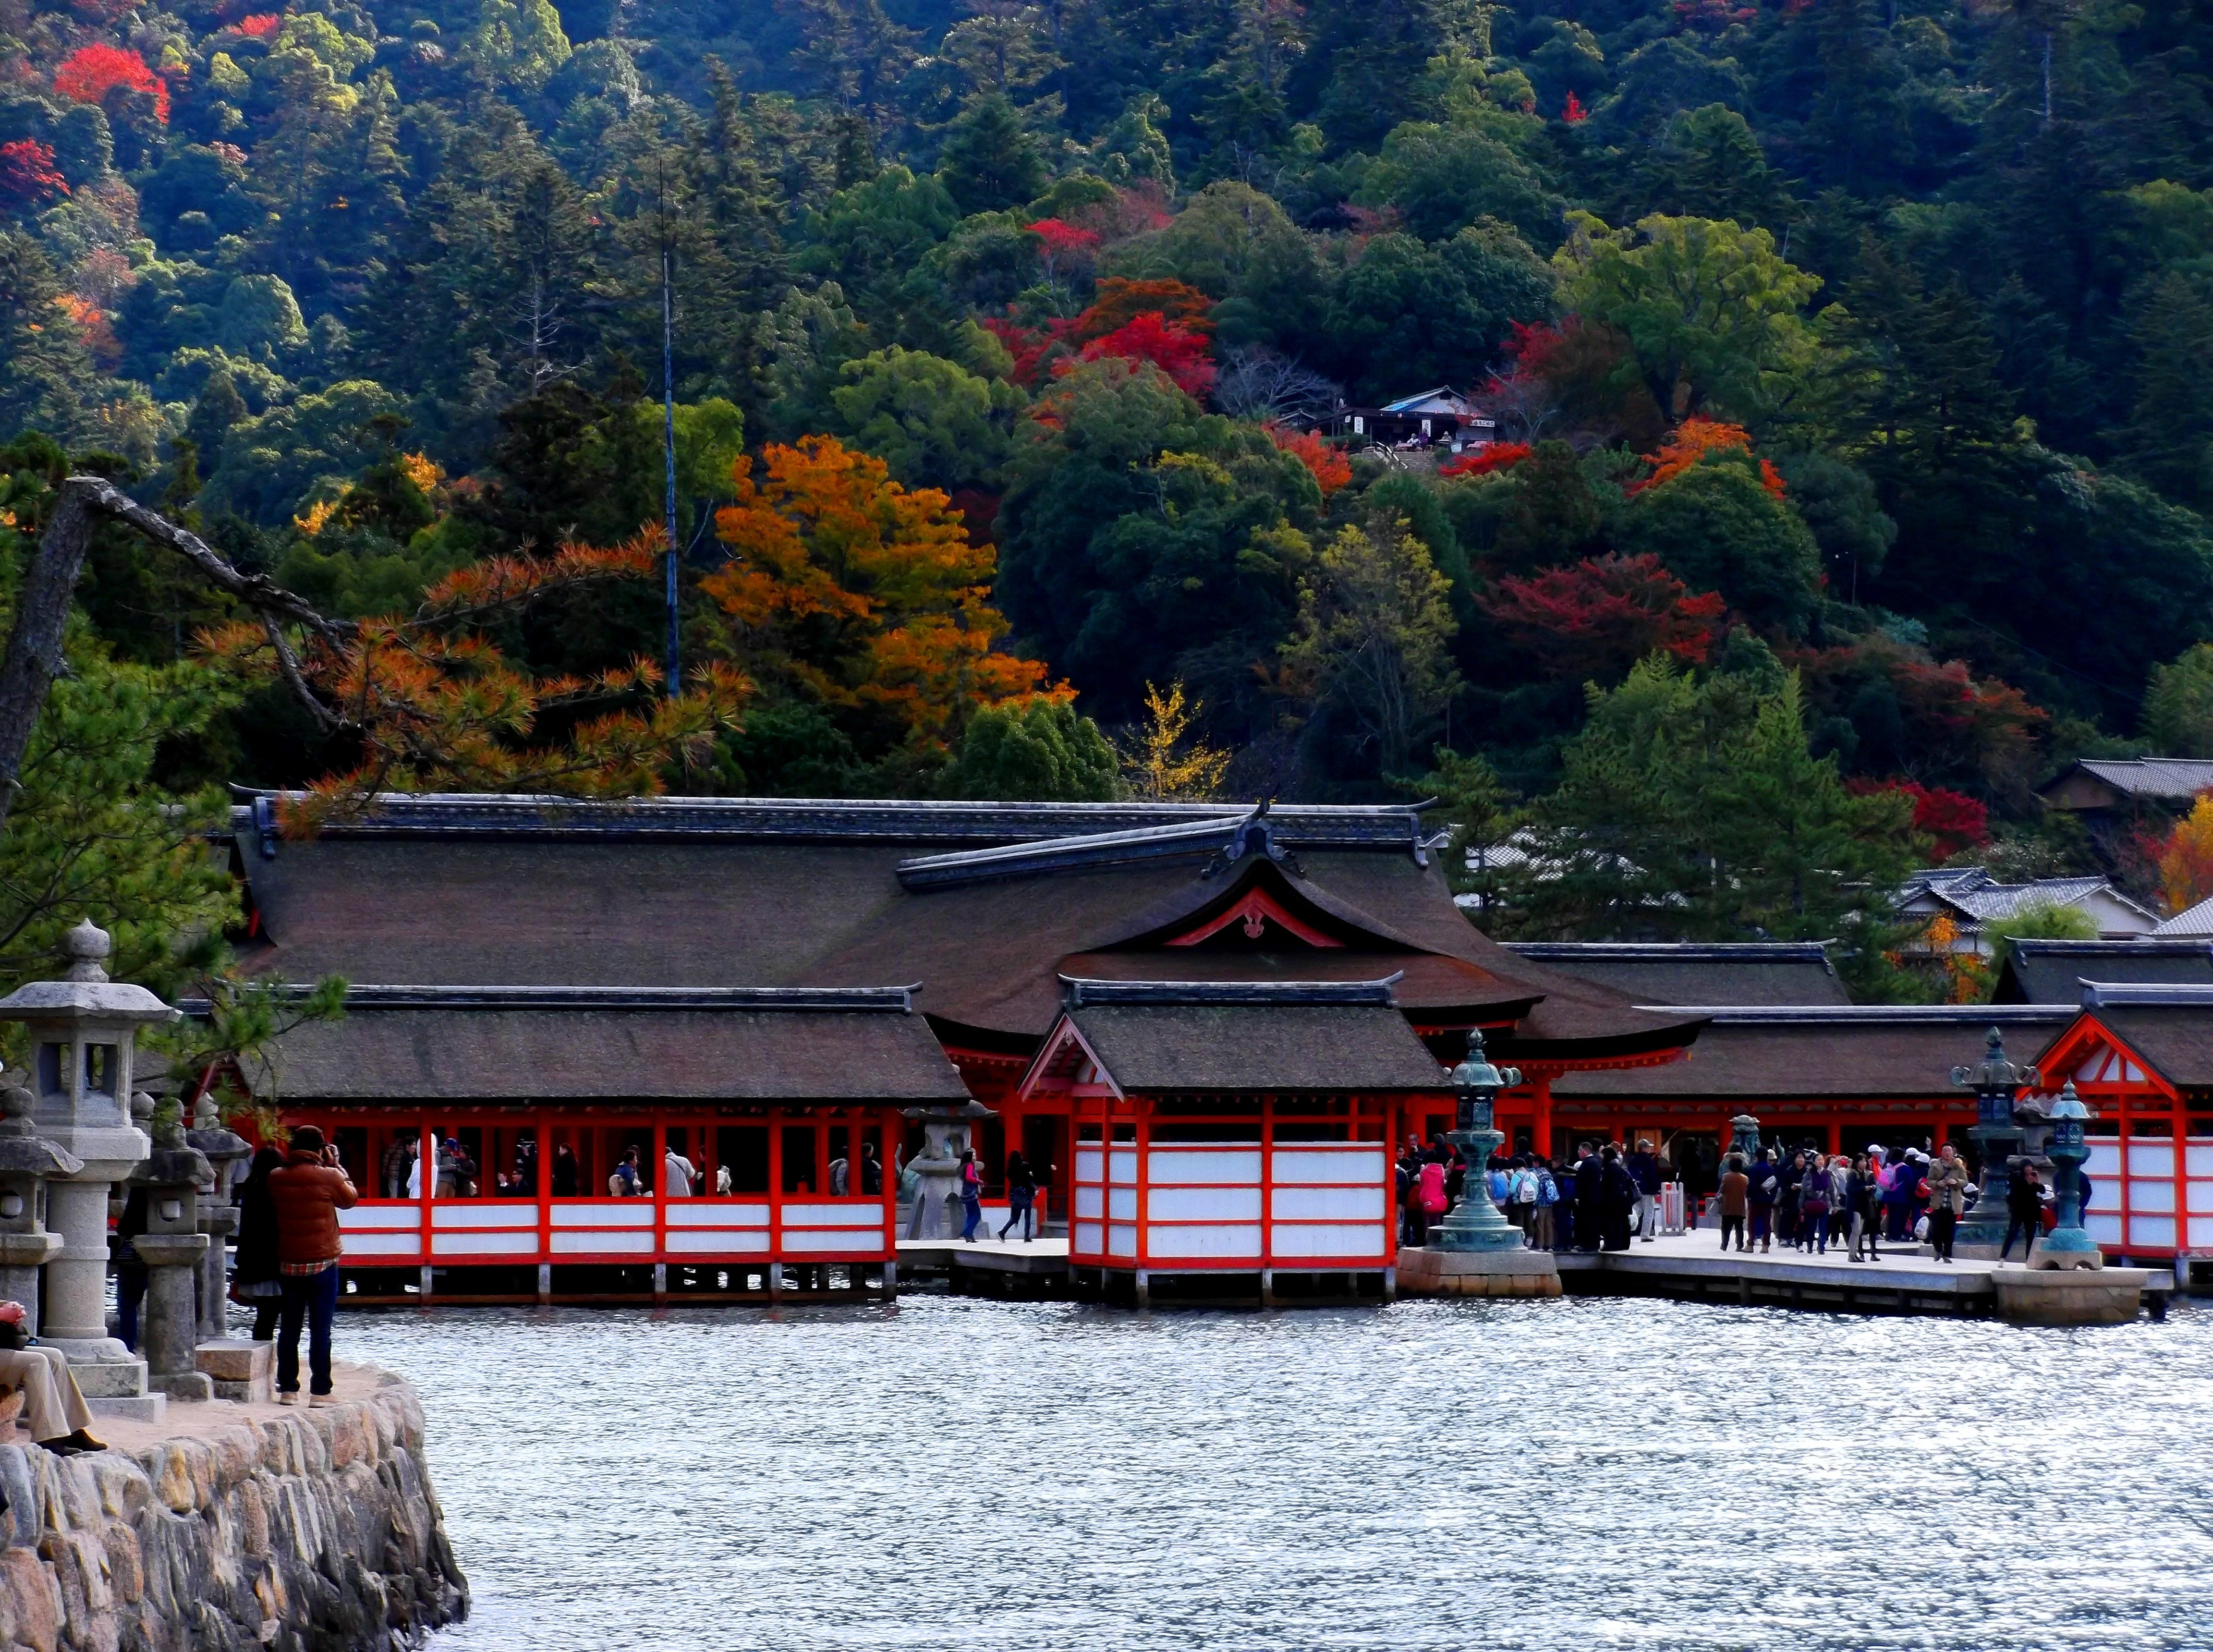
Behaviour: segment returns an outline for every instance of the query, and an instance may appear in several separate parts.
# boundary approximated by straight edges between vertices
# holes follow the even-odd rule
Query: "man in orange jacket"
[[[308,1326],[311,1375],[309,1405],[332,1405],[332,1327],[338,1288],[342,1239],[337,1212],[357,1204],[357,1192],[318,1128],[303,1125],[291,1131],[287,1161],[268,1175],[269,1195],[276,1213],[282,1299],[277,1343],[277,1402],[296,1405],[299,1385],[299,1343],[303,1320]]]

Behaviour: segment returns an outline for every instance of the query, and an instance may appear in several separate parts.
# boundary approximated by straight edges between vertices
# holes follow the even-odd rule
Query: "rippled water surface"
[[[477,1612],[433,1652],[582,1649],[1137,1649],[1771,1647],[2213,1647],[2213,1310],[2178,1308],[2168,1324],[2080,1332],[1600,1300],[1253,1314],[1158,1313],[916,1296],[894,1307],[643,1312],[436,1310],[341,1319],[340,1352],[403,1369],[422,1387],[431,1420],[430,1460]]]

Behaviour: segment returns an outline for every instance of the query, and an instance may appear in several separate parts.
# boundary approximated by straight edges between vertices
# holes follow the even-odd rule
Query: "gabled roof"
[[[1414,1033],[1403,1016],[1387,1004],[1174,1002],[1161,1003],[1094,1003],[1070,1009],[1065,1017],[1119,1091],[1448,1091],[1446,1070]]]
[[[2078,1004],[2085,979],[2102,982],[2213,985],[2213,942],[2153,936],[2120,940],[2083,941],[2021,939],[2011,942],[2000,968],[1994,997],[1998,1003]]]
[[[298,1101],[485,1103],[621,1099],[633,1101],[962,1102],[969,1094],[922,1016],[906,1010],[905,989],[781,994],[599,995],[594,998],[527,989],[436,989],[415,986],[351,989],[343,1019],[301,1024],[241,1064],[256,1098]]]
[[[2077,1032],[2088,1026],[2103,1029],[2145,1064],[2173,1090],[2213,1090],[2213,990],[2101,988],[2098,996],[2117,995],[2118,1002],[2092,1003],[2088,997],[2079,1015],[2039,1055],[2039,1068],[2067,1045],[2077,1042]],[[2047,1073],[2046,1082],[2057,1084],[2058,1076]]]
[[[275,838],[266,796],[235,812],[236,863],[247,880],[258,933],[241,951],[245,968],[276,978],[609,988],[918,984],[914,1002],[951,1040],[1027,1052],[1054,1022],[1060,972],[1122,976],[1158,967],[1092,963],[1106,954],[1209,953],[1195,972],[1218,978],[1404,973],[1401,1009],[1449,1026],[1518,1021],[1519,1058],[1670,1048],[1696,1033],[1693,1017],[1636,1009],[1625,996],[1515,956],[1479,934],[1454,908],[1411,808],[1271,808],[1259,832],[1249,806],[908,804],[716,799],[596,802],[472,796],[399,798],[307,841]],[[1166,944],[1256,887],[1340,942],[1336,948],[1286,947],[1277,930],[1247,946],[1237,926],[1198,948]]]
[[[2147,931],[2157,923],[2156,915],[2098,876],[2041,879],[2019,883],[2001,883],[1979,867],[1935,869],[1913,875],[1899,894],[1899,905],[1909,906],[1923,897],[1954,910],[1977,924],[2012,917],[2025,909],[2040,905],[2075,907],[2101,896],[2141,918]]]
[[[2172,802],[2186,801],[2213,786],[2213,759],[2149,758],[2131,759],[2082,759],[2038,789],[2045,796],[2073,790],[2069,783],[2087,776],[2123,797]]]
[[[1753,1004],[1844,1004],[1850,1002],[1821,942],[1688,943],[1685,942],[1515,942],[1503,943],[1517,957],[1554,966],[1651,1004],[1722,1005]]]

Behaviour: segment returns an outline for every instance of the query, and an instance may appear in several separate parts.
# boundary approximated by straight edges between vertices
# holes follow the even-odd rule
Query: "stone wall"
[[[0,1444],[0,1482],[9,1509],[0,1518],[0,1649],[180,1652],[186,1649],[275,1648],[277,1652],[341,1652],[411,1645],[467,1612],[467,1585],[454,1559],[423,1459],[424,1411],[413,1388],[392,1374],[358,1367],[341,1370],[340,1404],[320,1409],[208,1404],[171,1408],[168,1428],[115,1426],[110,1450],[62,1459],[32,1445]]]

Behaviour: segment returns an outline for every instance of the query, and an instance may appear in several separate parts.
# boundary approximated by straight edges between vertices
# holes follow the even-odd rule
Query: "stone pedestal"
[[[210,1381],[216,1399],[249,1403],[272,1403],[273,1398],[274,1344],[245,1339],[224,1338],[201,1343],[196,1353],[198,1369]]]
[[[227,1241],[238,1228],[241,1214],[232,1200],[231,1185],[253,1152],[252,1143],[223,1127],[211,1094],[203,1094],[198,1099],[191,1129],[186,1133],[186,1144],[204,1155],[214,1170],[210,1180],[198,1190],[198,1227],[212,1241],[200,1266],[198,1335],[202,1340],[221,1339],[226,1335]]]
[[[2119,1267],[2055,1268],[2002,1266],[1990,1275],[1998,1317],[2017,1324],[2054,1326],[2116,1325],[2134,1322],[2139,1313],[2149,1270]]]
[[[1400,1295],[1520,1297],[1558,1297],[1563,1292],[1556,1260],[1551,1252],[1526,1250],[1447,1251],[1404,1247],[1398,1251],[1396,1283]]]
[[[207,1235],[196,1234],[140,1235],[132,1241],[148,1271],[148,1290],[142,1320],[141,1341],[147,1366],[149,1387],[182,1400],[204,1400],[214,1397],[210,1379],[198,1369],[195,1354],[198,1328],[195,1299],[198,1271],[210,1245]]]

